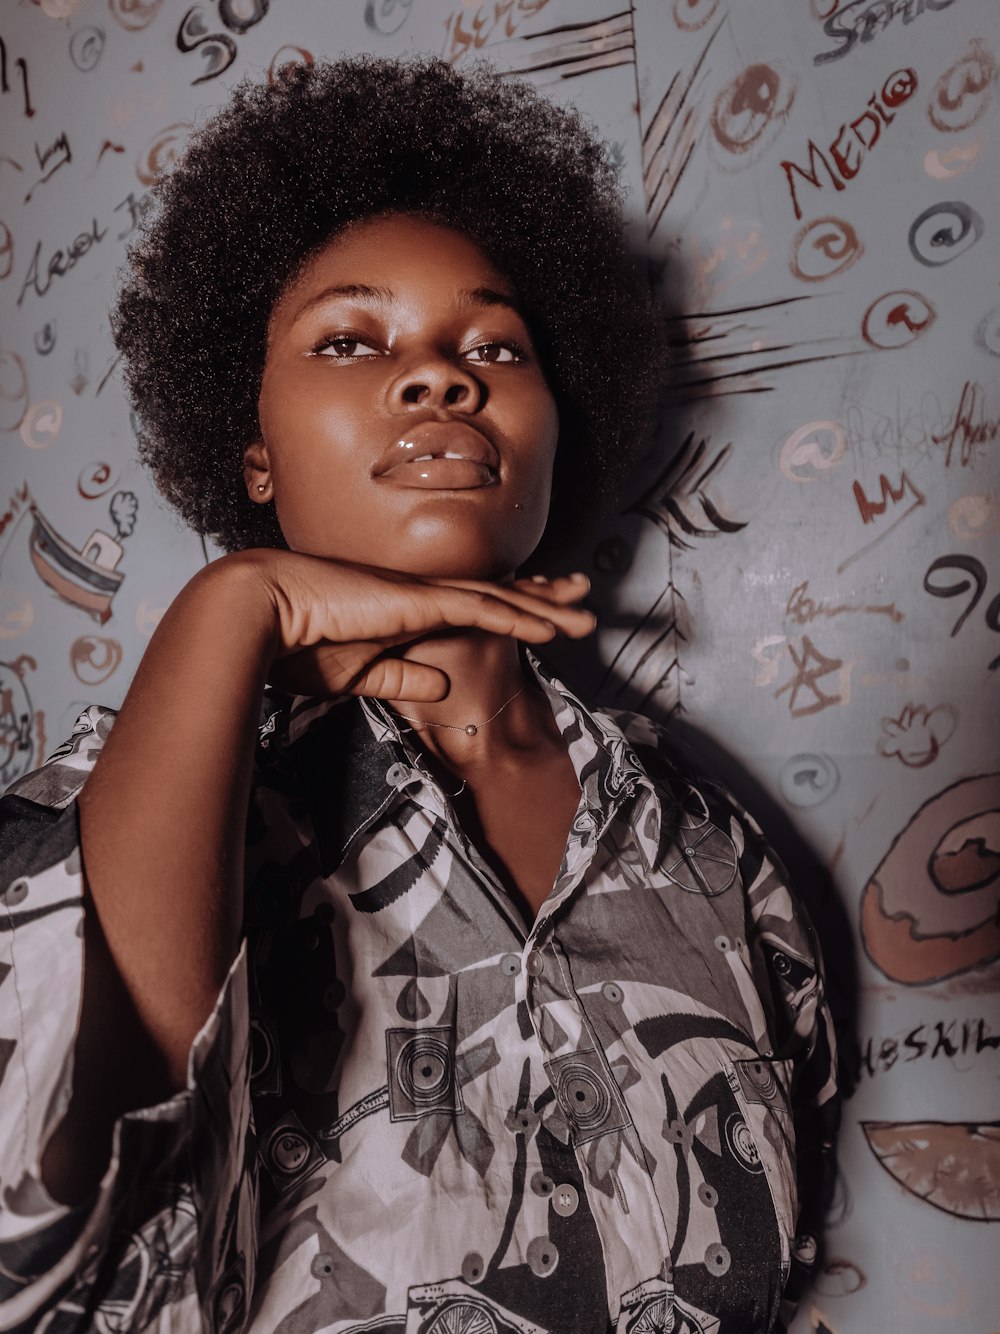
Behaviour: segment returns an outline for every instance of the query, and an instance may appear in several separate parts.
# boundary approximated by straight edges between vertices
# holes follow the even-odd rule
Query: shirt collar
[[[435,780],[421,767],[419,753],[397,728],[390,712],[378,700],[290,698],[267,692],[260,737],[262,767],[293,768],[312,819],[324,875],[334,873],[353,842],[396,801]],[[552,673],[527,650],[524,657],[551,705],[582,790],[580,813],[589,813],[593,835],[597,837],[622,802],[640,786],[646,789],[644,799],[659,808],[656,789],[620,727],[609,714],[591,711]]]

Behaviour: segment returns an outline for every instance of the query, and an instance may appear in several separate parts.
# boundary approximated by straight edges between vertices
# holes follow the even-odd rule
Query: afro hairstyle
[[[243,449],[260,435],[257,410],[269,319],[276,300],[309,258],[352,222],[393,212],[419,213],[468,235],[512,284],[557,403],[560,425],[550,521],[541,549],[549,556],[583,533],[586,523],[610,507],[647,434],[666,365],[666,337],[643,272],[625,247],[618,178],[606,150],[574,110],[560,109],[523,82],[506,80],[484,62],[460,72],[439,58],[397,59],[360,56],[286,69],[271,84],[243,80],[224,107],[193,133],[182,157],[159,184],[129,255],[129,269],[111,320],[138,422],[138,452],[163,497],[193,529],[230,551],[256,546],[285,547],[274,506],[253,504],[242,482]]]

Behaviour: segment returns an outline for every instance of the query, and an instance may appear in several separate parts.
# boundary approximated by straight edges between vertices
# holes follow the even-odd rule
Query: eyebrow
[[[328,301],[340,298],[358,301],[372,305],[389,305],[395,296],[391,289],[364,284],[342,284],[327,287],[304,302],[294,315],[296,319]],[[486,286],[458,291],[458,304],[463,307],[506,307],[520,315],[520,310],[514,296]]]

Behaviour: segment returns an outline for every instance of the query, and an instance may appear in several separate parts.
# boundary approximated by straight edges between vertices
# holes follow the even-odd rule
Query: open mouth
[[[492,445],[477,429],[460,422],[424,421],[402,434],[381,459],[374,472],[377,481],[400,487],[421,489],[466,490],[496,485],[499,480],[499,459]]]

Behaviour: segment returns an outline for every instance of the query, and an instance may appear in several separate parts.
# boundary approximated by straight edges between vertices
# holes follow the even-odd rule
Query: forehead
[[[473,239],[452,227],[415,215],[394,214],[352,223],[311,256],[277,301],[274,316],[293,314],[326,293],[402,302],[412,299],[453,306],[457,295],[484,288],[515,301],[512,286]]]

